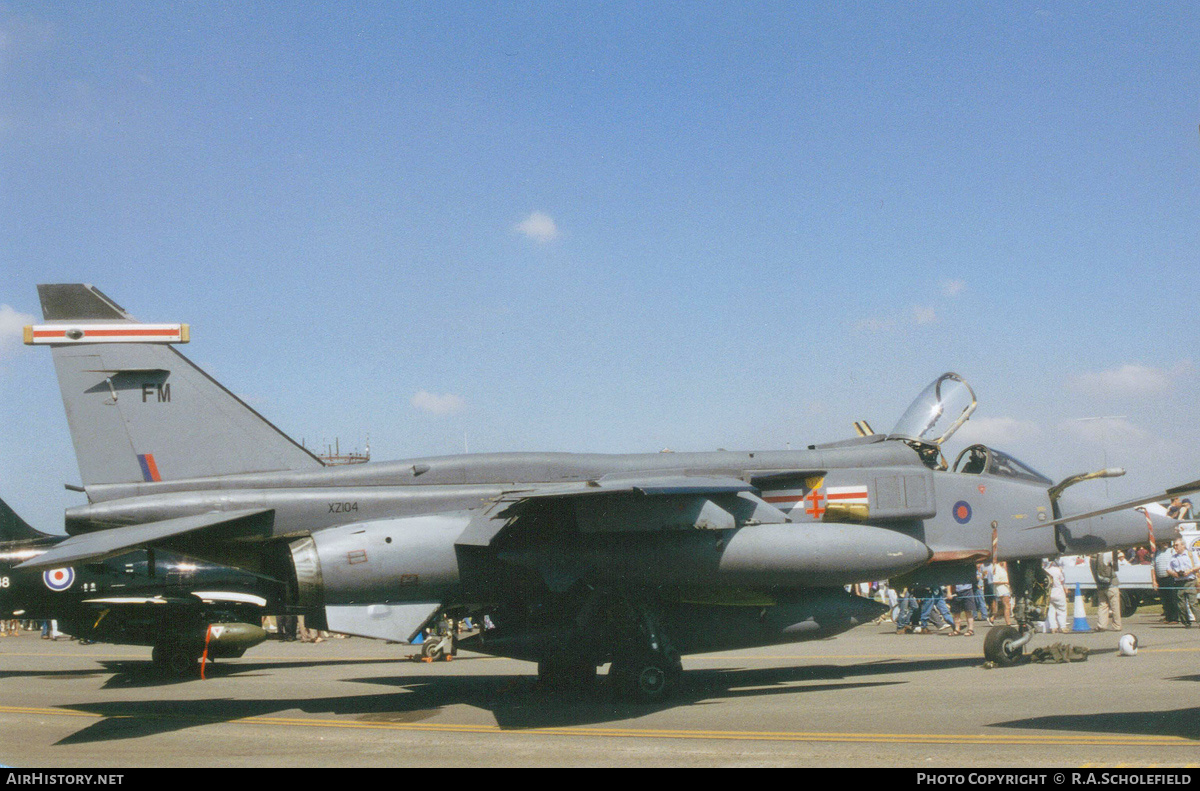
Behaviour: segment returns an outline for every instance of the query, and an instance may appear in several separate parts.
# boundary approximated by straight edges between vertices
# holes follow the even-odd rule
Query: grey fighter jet
[[[24,566],[65,567],[139,548],[163,548],[283,580],[292,600],[318,628],[400,642],[412,641],[435,618],[471,616],[488,627],[462,644],[472,650],[535,661],[545,682],[584,687],[607,662],[612,687],[633,699],[656,700],[668,694],[681,675],[681,655],[828,637],[878,617],[886,608],[844,590],[851,583],[902,578],[912,584],[970,580],[980,560],[1008,561],[1022,627],[992,629],[985,652],[1003,665],[1018,659],[1039,615],[1040,558],[1065,553],[1089,553],[1146,542],[1149,529],[1165,535],[1172,524],[1153,524],[1126,504],[1096,510],[1083,498],[997,449],[972,445],[948,466],[939,448],[975,409],[975,394],[959,376],[945,373],[922,393],[888,435],[860,427],[860,437],[801,450],[617,455],[542,453],[478,454],[327,467],[173,348],[188,339],[188,325],[143,325],[93,286],[40,285],[45,324],[26,328],[26,342],[51,347],[89,504],[66,510],[67,539]]]

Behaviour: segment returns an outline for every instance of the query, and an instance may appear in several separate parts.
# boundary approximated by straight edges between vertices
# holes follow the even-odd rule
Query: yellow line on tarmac
[[[784,661],[788,660],[800,662],[817,659],[832,660],[911,659],[979,658],[982,664],[983,658],[982,652],[962,653],[937,653],[913,653],[909,654],[893,653],[816,655],[808,654],[782,655],[686,655],[685,661],[731,662],[738,661]],[[1200,646],[1177,648],[1139,648],[1139,653],[1184,652],[1200,652]]]
[[[495,725],[476,725],[445,723],[391,723],[294,717],[260,716],[229,720],[214,718],[130,714],[116,715],[112,719],[189,720],[201,724],[242,724],[276,726],[400,731],[415,733],[441,733],[583,737],[701,740],[720,740],[897,744],[971,744],[1001,746],[1053,745],[1070,746],[1115,746],[1200,747],[1196,741],[1179,737],[1143,735],[1101,734],[1066,734],[1038,732],[1015,734],[953,734],[756,731],[733,731],[635,728],[565,727],[505,729]],[[68,709],[0,706],[0,714],[55,715],[104,719],[105,715]]]
[[[101,718],[103,715],[96,714],[88,712],[81,712],[68,709],[24,707],[14,706],[0,706],[0,713],[47,715],[78,716],[96,718]]]
[[[720,662],[749,661],[789,661],[801,663],[808,660],[819,659],[849,660],[882,659],[931,659],[954,658],[978,658],[983,661],[982,652],[970,653],[936,653],[902,654],[897,653],[845,655],[749,655],[745,656],[723,655],[718,656],[708,655],[685,655],[685,662],[698,661]]]
[[[6,651],[0,651],[0,656],[9,657],[36,658],[104,659],[122,659],[135,660],[148,658],[148,654],[107,654],[52,652],[25,653]]]
[[[1180,648],[1140,648],[1139,652],[1151,653],[1174,652],[1196,652],[1200,651],[1200,646],[1196,647]]]
[[[410,654],[391,656],[335,656],[331,657],[309,656],[297,656],[287,657],[249,654],[243,657],[247,660],[285,664],[290,663],[310,663],[316,661],[327,662],[331,664],[351,662],[375,662],[384,663],[409,661]],[[150,660],[150,653],[134,654],[111,654],[63,652],[46,652],[26,653],[6,651],[0,651],[0,656],[28,658],[58,658],[108,660]],[[471,659],[500,659],[502,658],[482,655],[472,655]],[[222,667],[238,667],[225,661]]]

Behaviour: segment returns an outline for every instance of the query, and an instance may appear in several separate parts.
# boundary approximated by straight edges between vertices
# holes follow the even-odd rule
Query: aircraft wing
[[[196,591],[185,597],[143,596],[112,596],[82,600],[83,605],[165,605],[170,604],[191,606],[210,605],[219,602],[242,604],[252,604],[264,608],[268,603],[267,599],[253,594],[238,592],[207,591],[203,592]]]
[[[274,509],[247,509],[235,511],[215,512],[104,530],[74,536],[59,543],[44,553],[21,564],[15,568],[52,568],[111,557],[136,548],[167,548],[187,554],[188,545],[219,540],[244,539],[255,536],[269,537]]]
[[[1163,491],[1084,513],[1070,515],[1034,525],[1024,529],[1029,530],[1065,524],[1151,504],[1200,491],[1200,479],[1189,483],[1169,488]]]
[[[551,485],[527,491],[518,491],[511,493],[512,500],[522,500],[622,494],[637,494],[646,496],[724,494],[755,491],[755,487],[743,480],[734,478],[677,476],[661,477],[646,476],[642,477],[607,477],[564,485]]]
[[[554,484],[507,492],[494,507],[477,515],[455,543],[461,546],[487,546],[493,544],[503,531],[537,512],[568,515],[584,533],[660,531],[666,529],[730,529],[749,524],[784,523],[790,521],[784,513],[758,497],[758,488],[736,477],[657,476],[620,476],[559,485]]]

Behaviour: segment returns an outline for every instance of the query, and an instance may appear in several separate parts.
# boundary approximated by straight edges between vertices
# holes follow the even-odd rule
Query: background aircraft
[[[261,627],[262,616],[274,611],[270,606],[283,600],[282,584],[244,571],[154,550],[137,550],[72,566],[43,570],[13,569],[19,563],[38,557],[64,540],[32,528],[0,500],[0,619],[57,620],[59,631],[88,641],[154,646],[153,660],[163,671],[176,676],[194,672],[197,661],[206,650],[208,659],[238,657],[267,638]]]
[[[474,650],[537,661],[542,678],[566,685],[587,685],[607,661],[614,687],[630,697],[653,700],[666,695],[681,675],[681,654],[826,637],[877,617],[884,607],[842,589],[852,583],[895,578],[943,583],[973,579],[977,560],[1009,560],[1021,629],[1000,627],[989,632],[984,652],[1003,664],[1018,657],[1039,618],[1040,559],[1063,552],[1087,553],[1146,541],[1148,519],[1121,506],[1096,510],[1086,500],[1001,451],[975,444],[948,465],[939,448],[975,409],[975,395],[960,377],[947,373],[931,383],[886,436],[861,428],[859,437],[793,451],[626,454],[484,453],[328,468],[176,351],[171,344],[188,341],[188,325],[142,325],[94,287],[68,284],[38,287],[47,324],[26,328],[26,343],[50,345],[89,504],[66,510],[68,539],[22,566],[44,568],[91,561],[144,547],[170,550],[253,571],[284,583],[290,599],[320,629],[408,642],[441,612],[493,625],[462,644]]]

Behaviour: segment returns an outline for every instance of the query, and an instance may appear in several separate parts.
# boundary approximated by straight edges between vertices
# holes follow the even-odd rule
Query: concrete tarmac
[[[1157,612],[1143,610],[1125,624],[1140,640],[1139,654],[1131,659],[1117,654],[1117,634],[1038,635],[1032,648],[1060,641],[1090,648],[1086,663],[984,669],[982,655],[986,624],[974,636],[896,635],[890,624],[866,625],[832,640],[684,658],[685,678],[674,700],[658,706],[615,702],[603,682],[592,695],[563,696],[539,689],[532,664],[465,653],[449,663],[403,661],[415,649],[362,639],[335,639],[317,644],[267,642],[240,658],[209,665],[206,680],[164,681],[151,672],[148,648],[43,641],[34,632],[0,640],[0,765],[12,767],[696,766],[1035,767],[1200,766],[1200,630],[1159,624]]]

